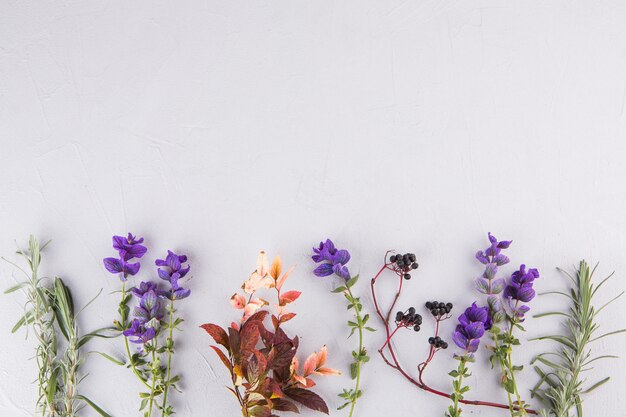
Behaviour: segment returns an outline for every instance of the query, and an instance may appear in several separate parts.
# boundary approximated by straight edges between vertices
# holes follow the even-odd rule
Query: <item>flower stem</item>
[[[356,405],[357,400],[359,396],[360,391],[361,371],[362,362],[361,355],[363,352],[363,327],[364,325],[360,309],[355,306],[355,315],[357,319],[358,329],[358,336],[359,340],[358,345],[358,349],[357,351],[359,356],[355,363],[356,365],[356,373],[355,384],[353,392],[354,394],[351,400],[351,404],[349,413],[349,417],[353,416]],[[347,287],[346,291],[352,301],[354,297],[350,287]]]
[[[173,332],[174,328],[173,324],[174,308],[174,300],[172,299],[170,304],[169,313],[169,322],[168,326],[169,330],[169,335],[166,343],[168,356],[165,385],[164,386],[164,394],[162,404],[162,417],[166,416],[166,412],[167,400],[171,374],[171,365],[173,353]]]
[[[127,336],[122,334],[124,340],[126,353],[132,370],[133,372],[146,388],[150,389],[150,386],[141,375],[136,367],[130,351],[129,341]],[[127,324],[126,309],[125,311],[126,304],[125,304],[127,292],[126,289],[126,282],[122,280],[122,287],[121,292],[122,296],[122,300],[120,304],[119,309],[121,321],[122,332],[127,328]]]
[[[156,357],[155,352],[156,346],[153,346],[152,353],[151,374],[152,372],[152,384],[150,388],[151,389],[150,393],[149,406],[147,417],[150,417],[152,412],[154,400],[154,394],[156,382],[156,374],[155,370],[156,362]]]

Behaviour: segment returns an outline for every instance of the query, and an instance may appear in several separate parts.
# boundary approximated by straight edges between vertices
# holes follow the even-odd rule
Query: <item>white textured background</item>
[[[258,249],[281,254],[286,264],[299,264],[287,286],[305,291],[296,305],[299,316],[288,327],[302,336],[303,355],[327,342],[332,366],[347,365],[353,341],[346,343],[343,322],[348,318],[341,299],[327,292],[334,284],[312,277],[309,247],[328,235],[353,252],[351,268],[370,278],[387,248],[416,252],[422,266],[400,304],[406,307],[434,297],[465,305],[477,298],[470,282],[481,271],[473,252],[486,246],[486,231],[515,241],[509,252],[514,264],[524,262],[542,269],[539,289],[557,289],[567,282],[554,268],[571,265],[583,257],[600,262],[602,275],[616,269],[617,277],[602,295],[603,300],[626,287],[626,3],[622,1],[257,1],[242,2],[2,1],[0,10],[0,253],[13,259],[14,239],[25,244],[29,232],[54,241],[44,260],[43,272],[63,276],[72,286],[80,305],[102,288],[106,291],[80,320],[85,331],[109,323],[115,316],[117,280],[104,271],[100,259],[111,255],[110,234],[131,231],[145,236],[150,251],[144,260],[151,262],[169,247],[191,255],[193,296],[180,307],[187,321],[175,365],[184,375],[184,394],[173,396],[179,416],[238,416],[234,400],[224,388],[227,373],[208,349],[209,337],[196,327],[207,320],[225,324],[236,316],[226,301],[253,267]],[[34,389],[33,341],[8,332],[20,313],[22,295],[0,296],[0,416],[32,416]],[[377,358],[363,370],[365,395],[359,406],[360,416],[441,416],[448,402],[416,391]],[[82,388],[116,417],[136,416],[138,384],[130,373],[94,356],[86,366],[90,374]],[[623,360],[598,364],[591,377],[613,374],[614,380],[587,400],[587,416],[626,416],[621,399],[626,365]],[[472,396],[504,401],[483,356],[474,369]],[[411,371],[426,351],[425,334],[401,333],[397,342],[403,362]],[[441,354],[428,375],[432,384],[445,389],[453,361]],[[334,393],[349,383],[348,376],[321,381],[317,389],[334,409],[339,403]],[[622,299],[602,319],[606,331],[622,326],[626,303]],[[597,353],[625,355],[624,337],[597,343]],[[91,349],[121,353],[120,340],[92,342]],[[529,337],[544,333],[553,321],[528,320]],[[523,363],[544,347],[535,341],[517,355]],[[11,285],[13,269],[2,263],[0,285]],[[466,407],[467,415],[498,416],[507,413]],[[383,342],[381,331],[367,339],[372,351]],[[537,378],[527,370],[520,381],[527,390]],[[535,300],[535,311],[548,309],[555,300]],[[369,308],[370,300],[365,280],[358,289]]]

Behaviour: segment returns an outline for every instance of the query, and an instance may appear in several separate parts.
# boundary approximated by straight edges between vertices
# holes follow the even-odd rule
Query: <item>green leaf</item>
[[[348,289],[344,286],[340,286],[331,291],[333,293],[341,293],[347,290]]]
[[[350,288],[356,284],[359,278],[359,275],[357,275],[353,277],[346,282],[346,287],[349,288]]]
[[[358,364],[355,362],[354,362],[350,364],[350,373],[351,377],[353,380],[357,378],[358,370]]]
[[[94,353],[100,355],[105,358],[114,363],[120,366],[122,366],[126,365],[125,361],[121,361],[116,359],[109,355],[105,353],[97,351],[92,351],[87,353]]]
[[[96,404],[88,398],[82,395],[77,395],[77,398],[83,401],[88,404],[91,408],[103,417],[111,417],[110,415],[103,410]]]
[[[602,335],[592,339],[589,341],[592,342],[601,339],[605,337],[621,333],[626,332],[626,329],[621,329],[619,330],[613,331]]]
[[[610,380],[610,377],[607,377],[599,381],[586,390],[581,393],[585,394],[588,393],[594,390],[604,384]]]
[[[8,294],[16,291],[24,287],[30,283],[28,282],[24,282],[20,283],[11,287],[4,291],[4,294]]]

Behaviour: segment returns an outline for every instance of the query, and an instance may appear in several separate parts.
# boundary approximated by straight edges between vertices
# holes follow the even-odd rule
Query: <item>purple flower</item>
[[[144,241],[143,237],[138,239],[130,233],[129,233],[127,237],[117,236],[113,236],[113,248],[117,250],[120,256],[123,260],[127,261],[134,258],[140,258],[147,252],[147,248],[140,244]]]
[[[187,262],[187,256],[183,255],[178,255],[168,249],[168,254],[165,259],[159,259],[154,263],[162,268],[158,268],[158,274],[160,278],[169,282],[170,284],[170,289],[159,291],[159,296],[172,300],[178,300],[186,298],[190,295],[191,291],[180,286],[178,281],[182,278],[186,276],[190,269],[190,265],[185,267],[181,264]]]
[[[156,330],[152,327],[148,326],[144,323],[137,319],[134,319],[132,323],[130,328],[129,328],[123,332],[124,336],[129,337],[134,337],[137,339],[130,339],[130,342],[140,344],[138,343],[145,344],[156,337]]]
[[[319,246],[312,249],[314,253],[311,258],[315,262],[321,264],[312,272],[319,277],[325,277],[334,274],[346,280],[350,279],[350,273],[348,268],[346,265],[349,261],[351,257],[349,252],[344,249],[337,249],[334,244],[329,238],[324,242],[320,242]]]
[[[501,253],[502,249],[506,249],[511,245],[512,241],[498,241],[496,237],[488,233],[488,238],[490,242],[490,246],[483,251],[478,251],[474,257],[485,266],[482,276],[476,279],[475,284],[478,291],[484,294],[497,294],[501,292],[503,288],[503,284],[499,279],[492,282],[495,278],[498,271],[498,267],[505,265],[510,262],[508,257]]]
[[[119,258],[108,257],[103,260],[105,268],[111,273],[115,274],[119,274],[120,280],[126,281],[128,277],[137,274],[140,268],[140,262],[130,263],[128,261],[135,258],[140,258],[146,253],[147,248],[140,244],[144,241],[143,237],[138,239],[130,233],[129,233],[127,237],[117,236],[112,236],[113,248],[118,251]]]
[[[539,278],[539,273],[537,269],[533,268],[526,270],[526,266],[522,264],[519,269],[512,274],[510,280],[503,293],[503,298],[507,299],[509,306],[516,317],[522,319],[529,310],[529,306],[520,305],[520,303],[527,303],[534,299],[536,293],[533,287],[534,281]]]
[[[156,283],[153,289],[148,290],[142,295],[138,306],[134,310],[134,315],[137,319],[143,323],[145,323],[155,318],[159,319],[163,317],[160,313],[160,304],[157,292],[156,291]]]
[[[144,295],[146,293],[150,291],[157,291],[157,283],[150,281],[146,282],[141,282],[139,287],[135,287],[131,289],[131,292],[136,296],[141,299]]]
[[[453,334],[453,340],[455,344],[469,353],[476,352],[480,342],[480,338],[484,335],[485,331],[490,329],[492,325],[492,321],[490,316],[488,307],[479,307],[474,303],[463,312],[459,317],[459,322]]]
[[[140,263],[129,263],[121,259],[113,258],[105,258],[103,261],[105,267],[110,273],[117,274],[121,274],[120,277],[124,282],[130,274],[131,277],[138,272],[140,268]]]

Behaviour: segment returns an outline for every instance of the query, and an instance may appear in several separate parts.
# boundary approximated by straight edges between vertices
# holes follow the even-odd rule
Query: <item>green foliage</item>
[[[350,365],[350,376],[355,382],[354,388],[344,389],[338,396],[346,401],[338,407],[338,411],[350,406],[349,417],[353,416],[357,401],[363,394],[360,388],[361,376],[361,369],[364,363],[369,362],[370,358],[364,346],[364,330],[372,332],[376,329],[366,325],[370,318],[369,314],[362,315],[363,307],[359,297],[355,297],[352,291],[352,287],[358,282],[359,276],[357,275],[347,281],[345,285],[337,288],[333,292],[338,293],[342,293],[347,301],[347,306],[348,310],[354,310],[354,319],[346,322],[350,330],[349,338],[358,332],[358,348],[352,352],[353,361]]]
[[[622,292],[598,309],[593,304],[593,298],[599,289],[613,274],[609,275],[596,286],[593,282],[593,275],[597,266],[591,270],[586,261],[582,259],[574,277],[562,270],[573,283],[566,293],[556,291],[545,294],[554,294],[568,297],[571,306],[565,311],[558,311],[541,314],[536,317],[557,315],[564,317],[563,322],[567,331],[565,335],[550,335],[541,337],[534,340],[546,340],[554,342],[559,346],[558,350],[540,354],[533,360],[534,368],[540,379],[532,391],[533,396],[539,398],[548,408],[542,412],[544,416],[564,417],[583,416],[582,397],[610,380],[606,377],[590,385],[586,385],[583,373],[590,369],[589,365],[594,361],[617,357],[612,355],[592,356],[592,343],[605,337],[626,331],[626,329],[619,330],[596,336],[599,327],[597,316],[604,308],[623,294]]]
[[[29,240],[29,247],[27,251],[20,250],[16,252],[26,260],[30,273],[9,261],[13,265],[26,275],[28,279],[8,289],[4,293],[10,293],[23,289],[27,298],[25,315],[17,322],[12,331],[16,331],[23,326],[33,331],[38,342],[36,349],[36,358],[39,369],[37,382],[39,393],[36,407],[42,416],[74,417],[85,404],[90,406],[103,417],[111,417],[92,401],[78,393],[78,384],[83,379],[79,377],[79,369],[83,361],[80,355],[81,348],[93,337],[107,337],[103,329],[80,336],[77,325],[73,299],[69,289],[60,278],[56,278],[50,283],[37,275],[41,260],[41,251],[47,244],[41,247],[32,235]],[[64,351],[60,352],[59,348],[64,340]],[[63,340],[59,340],[59,334]]]
[[[450,371],[449,375],[453,378],[453,392],[450,397],[453,402],[453,405],[449,406],[448,410],[445,414],[445,417],[460,417],[462,413],[462,410],[459,406],[459,401],[464,399],[464,394],[470,390],[470,386],[463,386],[463,378],[469,378],[471,375],[467,366],[467,362],[473,362],[473,358],[469,355],[455,356],[459,363],[457,370]]]

